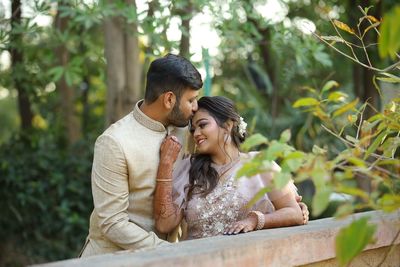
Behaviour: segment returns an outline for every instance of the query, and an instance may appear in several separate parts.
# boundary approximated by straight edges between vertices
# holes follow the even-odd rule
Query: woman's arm
[[[173,188],[172,183],[173,179],[172,175],[174,162],[175,162],[181,148],[180,144],[174,136],[168,136],[161,145],[160,152],[160,161],[157,174],[154,198],[154,207],[153,211],[155,220],[155,228],[161,233],[169,233],[180,223],[183,217],[183,212],[178,205],[173,202],[172,194]]]
[[[245,233],[250,231],[270,228],[283,227],[298,225],[304,225],[303,214],[298,203],[296,201],[294,192],[291,191],[279,198],[274,201],[273,202],[276,210],[274,212],[265,214],[257,211],[253,212],[250,212],[246,218],[233,224],[225,230],[224,234],[237,234],[241,232]]]

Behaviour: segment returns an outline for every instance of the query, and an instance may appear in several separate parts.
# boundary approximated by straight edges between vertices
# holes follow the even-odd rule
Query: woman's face
[[[227,131],[218,125],[216,121],[207,111],[203,109],[199,109],[195,114],[192,120],[192,130],[194,140],[197,147],[197,152],[201,154],[214,154],[219,153],[223,147],[224,141],[224,134]]]

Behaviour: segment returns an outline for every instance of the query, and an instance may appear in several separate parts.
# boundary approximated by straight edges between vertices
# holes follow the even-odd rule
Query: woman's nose
[[[195,128],[193,134],[194,137],[201,135],[200,134],[199,128]]]

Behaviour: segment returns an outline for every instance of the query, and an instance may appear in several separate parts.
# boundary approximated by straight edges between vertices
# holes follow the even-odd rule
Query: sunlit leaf
[[[394,60],[396,58],[396,54],[400,48],[400,23],[397,22],[400,16],[400,6],[397,5],[391,10],[384,15],[380,29],[380,35],[378,38],[378,51],[381,58],[389,57]]]
[[[281,189],[292,179],[292,175],[289,173],[281,172],[277,172],[274,178],[274,183],[277,189]]]
[[[343,43],[346,41],[344,39],[338,36],[320,36],[321,39],[328,41],[331,41]]]
[[[334,102],[341,102],[345,101],[345,100],[348,96],[348,95],[342,92],[338,91],[334,92],[333,92],[328,95],[328,100]]]
[[[372,24],[365,29],[363,33],[363,37],[370,29],[378,27],[380,24],[380,22],[376,22]]]
[[[261,189],[252,197],[252,198],[247,204],[246,206],[249,208],[250,208],[255,204],[256,204],[258,200],[262,198],[265,194],[271,191],[273,189],[270,187],[265,187]]]
[[[347,203],[340,206],[339,206],[334,215],[334,217],[338,218],[342,218],[347,216],[348,215],[352,214],[354,211],[354,205],[352,204]]]
[[[337,20],[333,20],[333,22],[336,26],[337,27],[340,29],[345,31],[351,34],[355,34],[355,31],[352,29],[346,24],[342,22]]]
[[[348,115],[347,118],[348,121],[352,124],[356,122],[358,118],[357,115]]]
[[[321,190],[317,190],[316,194],[314,196],[312,202],[312,213],[314,217],[317,217],[318,216],[328,207],[329,203],[329,199],[331,192],[332,191],[327,188]]]
[[[243,164],[243,165],[237,172],[235,176],[237,178],[244,177],[242,176],[250,177],[255,175],[263,171],[262,166],[262,162],[253,160]]]
[[[312,152],[315,154],[319,154],[323,155],[327,153],[327,150],[319,147],[318,145],[314,145],[312,149]]]
[[[386,211],[387,212],[391,212],[396,210],[400,208],[400,195],[386,194],[383,197],[378,200],[378,204],[381,206],[382,210]]]
[[[323,87],[321,91],[321,93],[325,93],[324,92],[329,90],[333,88],[334,87],[338,87],[339,85],[339,83],[333,80],[331,80],[327,82]]]
[[[400,82],[400,78],[396,78],[382,77],[377,77],[377,79],[384,82],[393,83],[398,83]]]
[[[387,134],[386,132],[383,132],[379,134],[374,141],[367,150],[364,157],[364,160],[368,158],[370,154],[376,151],[376,150],[383,141]]]
[[[293,107],[298,108],[296,107],[308,106],[312,106],[319,105],[319,101],[318,100],[314,98],[309,97],[307,98],[302,98],[296,101],[293,105]]]
[[[346,186],[342,185],[341,185],[337,187],[336,186],[336,191],[340,193],[351,195],[359,197],[363,199],[368,199],[369,197],[369,195],[364,191],[360,189],[353,187]]]
[[[250,149],[263,144],[267,144],[268,140],[267,138],[262,135],[258,133],[253,135],[252,135],[246,139],[244,143],[241,145],[241,149],[244,151],[249,151]]]
[[[351,102],[344,105],[338,109],[333,113],[333,117],[336,117],[350,110],[353,110],[357,104],[359,100],[358,99],[358,98],[356,99]]]
[[[291,137],[291,133],[290,129],[287,129],[281,133],[280,139],[279,141],[283,143],[287,143],[290,139]]]
[[[349,225],[341,229],[337,235],[335,244],[336,248],[336,255],[340,265],[343,266],[347,264],[356,256],[373,240],[373,236],[376,230],[376,225],[372,225],[368,224],[368,217],[363,217],[359,219],[354,221]]]

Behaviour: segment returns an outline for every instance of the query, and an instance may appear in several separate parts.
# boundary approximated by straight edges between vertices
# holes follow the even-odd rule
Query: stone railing
[[[91,266],[102,267],[142,266],[151,267],[184,266],[306,266],[338,266],[335,257],[335,237],[340,228],[350,223],[353,218],[358,218],[362,216],[370,216],[370,222],[377,225],[377,230],[375,236],[375,243],[368,245],[366,249],[352,261],[351,266],[400,266],[400,211],[389,214],[378,211],[373,211],[356,214],[343,220],[337,220],[330,218],[310,221],[308,225],[302,226],[264,230],[233,236],[221,236],[181,242],[179,243],[150,250],[137,252],[124,252],[91,257],[82,259],[73,259],[34,266],[53,267]]]

